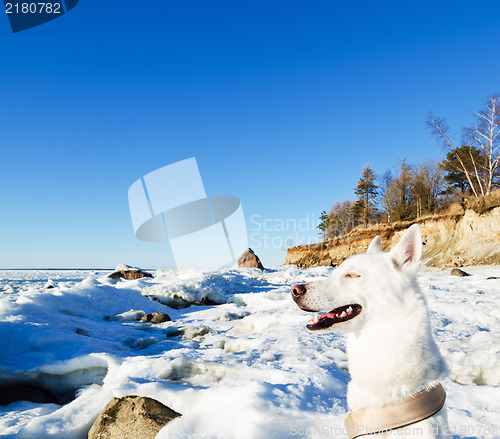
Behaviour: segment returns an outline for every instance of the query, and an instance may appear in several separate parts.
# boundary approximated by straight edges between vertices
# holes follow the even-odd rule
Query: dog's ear
[[[367,250],[367,254],[368,253],[382,252],[382,241],[380,236],[378,235],[372,240]]]
[[[396,268],[399,270],[408,272],[412,274],[416,274],[419,268],[422,255],[422,240],[419,224],[414,224],[406,231],[398,243],[391,249],[390,254],[392,260]]]

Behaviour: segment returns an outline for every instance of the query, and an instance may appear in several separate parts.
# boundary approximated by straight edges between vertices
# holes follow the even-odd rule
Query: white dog
[[[350,414],[346,420],[347,430],[350,438],[372,434],[376,437],[396,437],[429,439],[450,438],[444,402],[446,394],[439,383],[448,373],[446,365],[432,337],[430,322],[426,301],[416,282],[422,251],[422,243],[419,225],[412,225],[388,254],[382,251],[381,239],[378,235],[371,243],[366,254],[355,255],[343,262],[328,279],[292,287],[292,297],[301,309],[311,312],[327,312],[308,321],[307,328],[312,331],[329,331],[340,330],[348,333],[347,350],[351,381],[348,386],[347,399]]]

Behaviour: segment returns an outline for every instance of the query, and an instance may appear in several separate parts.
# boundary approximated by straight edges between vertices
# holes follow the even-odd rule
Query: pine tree
[[[326,241],[328,232],[328,229],[330,221],[330,216],[325,212],[327,211],[322,211],[320,217],[320,222],[317,227],[320,230],[319,234],[321,234],[323,242],[324,241]]]
[[[363,168],[361,177],[355,189],[355,193],[358,197],[358,198],[355,204],[355,209],[359,214],[365,228],[366,228],[370,218],[376,210],[375,200],[378,193],[378,186],[376,182],[377,178],[377,174],[372,169],[369,163]]]

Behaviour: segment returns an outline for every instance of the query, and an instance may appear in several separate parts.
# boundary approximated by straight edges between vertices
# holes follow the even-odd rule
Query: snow
[[[0,362],[0,387],[15,383],[37,383],[61,400],[77,393],[75,398],[63,405],[19,401],[0,408],[0,438],[84,438],[97,415],[113,396],[140,395],[153,397],[183,415],[161,430],[156,438],[276,438],[295,437],[342,438],[346,404],[346,386],[349,380],[344,338],[341,334],[319,335],[307,331],[304,326],[311,316],[299,310],[290,297],[290,285],[326,277],[333,269],[329,267],[306,269],[286,266],[262,271],[257,269],[185,270],[160,270],[151,278],[117,281],[106,278],[107,271],[0,270],[0,336],[2,343]],[[428,300],[435,337],[450,367],[450,378],[442,382],[448,394],[449,422],[455,438],[500,438],[500,355],[500,279],[486,279],[500,276],[500,267],[468,267],[471,277],[451,277],[448,270],[424,269],[419,278]],[[138,321],[143,314],[164,311],[173,321],[156,324]],[[188,304],[208,300],[219,305],[197,306]],[[54,288],[43,289],[50,278]]]
[[[124,271],[136,271],[140,269],[136,267],[135,267],[125,264],[120,264],[115,268],[115,272]]]

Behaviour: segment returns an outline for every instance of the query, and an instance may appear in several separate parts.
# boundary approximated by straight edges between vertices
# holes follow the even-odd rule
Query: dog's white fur
[[[371,243],[366,254],[355,255],[343,262],[328,279],[307,284],[307,292],[295,300],[300,307],[309,311],[329,311],[338,307],[355,303],[362,306],[362,312],[351,320],[333,325],[325,331],[341,330],[348,333],[347,350],[351,381],[348,386],[347,399],[349,410],[353,411],[369,407],[376,408],[406,398],[434,385],[447,376],[447,367],[432,337],[429,315],[425,298],[420,290],[416,280],[422,253],[421,235],[419,225],[413,225],[405,233],[400,240],[388,253],[382,252],[381,238],[377,236]],[[379,438],[384,437],[419,438],[424,439],[450,438],[445,406],[438,413],[427,419],[395,431],[369,436]]]

